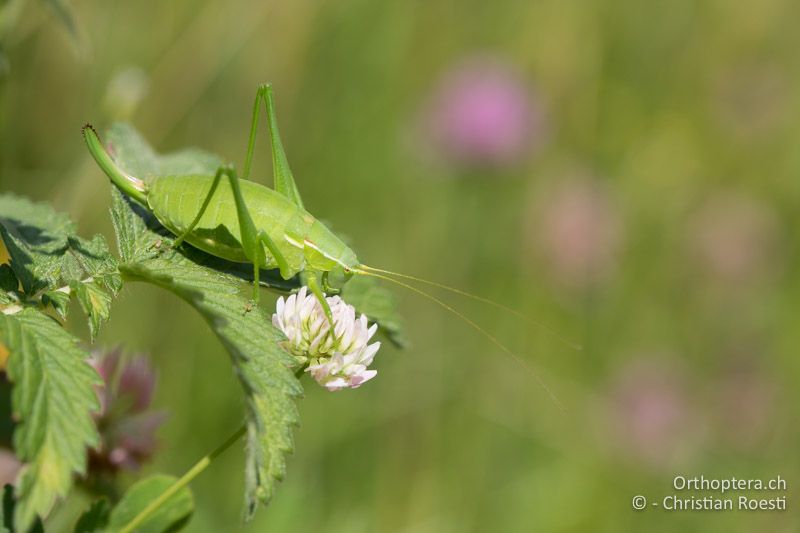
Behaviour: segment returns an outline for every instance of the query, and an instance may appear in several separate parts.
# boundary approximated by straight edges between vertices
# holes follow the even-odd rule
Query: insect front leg
[[[319,272],[307,270],[305,273],[305,283],[320,303],[327,318],[332,330],[335,326],[331,310],[324,293],[321,288],[320,280],[320,276]]]

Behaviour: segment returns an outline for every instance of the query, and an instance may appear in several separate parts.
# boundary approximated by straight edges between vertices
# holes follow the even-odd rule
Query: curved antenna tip
[[[511,350],[502,343],[494,336],[470,318],[438,298],[414,286],[381,274],[363,269],[362,266],[350,270],[355,274],[373,277],[394,283],[423,297],[430,300],[459,318],[486,338],[523,368],[529,375],[533,377],[556,405],[562,412],[566,412],[565,406],[537,372],[524,360],[517,354]]]

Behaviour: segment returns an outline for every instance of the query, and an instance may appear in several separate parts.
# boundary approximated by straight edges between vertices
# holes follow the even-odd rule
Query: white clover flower
[[[331,391],[358,387],[375,376],[377,371],[368,369],[380,347],[380,342],[367,344],[378,328],[376,323],[370,328],[367,317],[362,314],[357,320],[355,308],[337,296],[328,297],[327,301],[331,309],[334,325],[333,331],[321,305],[314,295],[309,293],[306,287],[302,287],[296,294],[279,298],[272,319],[273,325],[281,330],[287,338],[285,347],[302,364],[309,364],[305,370],[321,385]]]

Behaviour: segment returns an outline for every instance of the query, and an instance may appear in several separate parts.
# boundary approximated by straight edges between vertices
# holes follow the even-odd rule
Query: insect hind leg
[[[291,269],[287,260],[276,244],[271,238],[266,231],[261,230],[258,235],[259,239],[271,254],[275,260],[279,268],[280,274],[283,279],[286,280],[290,279],[292,275]]]
[[[299,207],[304,207],[282,144],[278,128],[273,93],[271,84],[262,84],[258,88],[254,104],[247,151],[242,175],[243,179],[248,179],[252,162],[262,99],[265,106],[272,153],[274,187],[276,191],[282,194]]]

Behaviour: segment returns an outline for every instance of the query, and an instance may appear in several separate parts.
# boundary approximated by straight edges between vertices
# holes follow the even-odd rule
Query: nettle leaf
[[[378,323],[380,331],[394,344],[400,348],[406,348],[408,344],[397,308],[396,298],[391,291],[379,285],[375,279],[362,276],[355,276],[345,284],[341,292],[341,296],[346,302],[355,307],[357,311],[367,316],[370,321]]]
[[[158,498],[163,494],[177,481],[176,477],[158,474],[139,481],[129,488],[111,512],[106,529],[109,533],[119,531],[135,519],[150,503]],[[134,529],[138,533],[160,533],[178,531],[188,522],[194,510],[194,502],[192,494],[188,488],[182,487],[164,502],[140,524]]]
[[[46,306],[48,305],[52,307],[60,317],[64,320],[66,319],[72,290],[72,287],[64,287],[58,289],[47,291],[42,295],[42,303]]]
[[[94,282],[88,283],[84,283],[74,281],[70,283],[70,287],[75,294],[82,308],[89,318],[89,326],[92,337],[96,336],[102,322],[107,320],[110,314],[110,308],[112,297],[111,293],[99,283]],[[54,308],[57,304],[59,309],[63,309],[66,306],[55,303]]]
[[[146,222],[150,216],[148,212],[123,195],[116,187],[112,186],[112,203],[111,214],[117,240],[118,249],[122,262],[133,263],[153,257],[159,254],[163,241],[162,237],[153,231],[149,231]]]
[[[154,242],[162,241],[165,251],[172,243],[172,239],[150,231],[143,220],[136,216],[130,203],[115,191],[112,210],[115,227],[124,227],[125,231],[118,236],[121,254],[136,260],[122,263],[119,267],[126,280],[147,282],[161,287],[184,299],[200,313],[228,351],[246,394],[247,418],[246,497],[247,515],[251,516],[260,501],[266,504],[273,495],[277,482],[284,478],[286,455],[293,450],[292,427],[299,425],[299,415],[294,401],[302,395],[302,388],[292,369],[297,362],[278,346],[284,336],[272,326],[270,314],[255,306],[248,313],[249,300],[239,292],[244,287],[238,277],[201,266],[181,253],[170,251],[155,255],[131,250],[131,243],[142,243],[149,249]],[[186,254],[196,254],[190,248]]]
[[[26,308],[13,315],[0,314],[0,341],[9,351],[7,370],[9,379],[14,385],[12,396],[12,408],[18,423],[14,436],[14,448],[19,459],[26,463],[18,478],[16,490],[18,501],[14,519],[21,530],[26,530],[38,516],[45,517],[57,499],[66,495],[72,485],[73,474],[83,474],[86,470],[86,449],[97,445],[100,439],[90,413],[99,408],[95,387],[102,385],[100,377],[87,362],[88,354],[77,347],[78,340],[63,329],[51,318],[32,308]]]
[[[93,339],[102,322],[108,319],[111,299],[120,290],[121,282],[115,260],[111,255],[103,237],[98,235],[89,241],[77,236],[77,228],[65,215],[58,213],[45,204],[37,204],[13,195],[0,195],[0,233],[9,257],[9,265],[28,302],[35,302],[40,298],[43,305],[51,305],[62,318],[66,317],[70,293],[75,293],[84,311],[89,318],[90,333]],[[3,285],[9,285],[14,282],[7,280]]]
[[[282,479],[285,473],[285,455],[293,450],[292,427],[299,425],[299,416],[294,401],[302,395],[302,389],[292,370],[295,360],[277,345],[284,337],[272,327],[269,314],[256,307],[245,313],[249,301],[239,293],[241,284],[230,277],[200,267],[181,255],[176,254],[168,258],[154,258],[139,263],[119,265],[126,279],[151,283],[170,291],[187,301],[202,315],[230,354],[247,396],[248,447],[247,452],[247,506],[249,514],[254,511],[258,500],[266,503],[273,495],[276,482]]]

